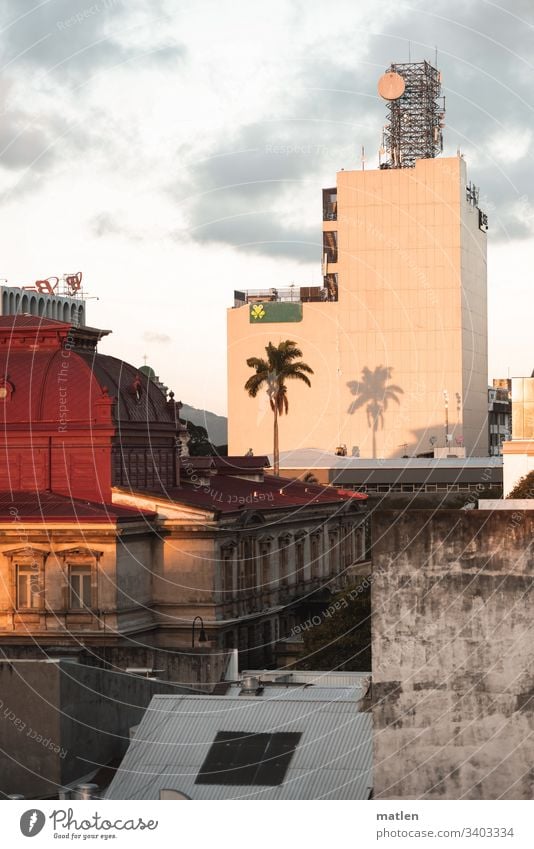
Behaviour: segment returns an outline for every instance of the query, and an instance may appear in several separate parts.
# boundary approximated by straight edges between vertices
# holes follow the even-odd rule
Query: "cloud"
[[[161,344],[166,344],[172,341],[171,337],[169,335],[152,331],[146,331],[143,335],[143,340],[148,343]]]
[[[388,9],[388,14],[377,16],[373,31],[351,33],[349,24],[344,35],[360,47],[352,61],[337,56],[330,41],[318,40],[305,51],[295,49],[294,78],[276,80],[286,89],[278,108],[283,117],[265,119],[222,135],[202,159],[191,162],[186,182],[172,188],[191,225],[189,233],[196,241],[225,243],[258,254],[291,256],[306,261],[320,256],[320,248],[314,247],[320,237],[320,188],[333,183],[339,167],[360,168],[360,148],[364,147],[368,167],[376,167],[382,127],[386,120],[386,107],[376,94],[376,81],[391,62],[420,61],[425,58],[434,63],[436,44],[446,97],[445,155],[455,155],[458,147],[465,153],[470,177],[480,187],[482,200],[489,215],[492,240],[523,238],[533,233],[534,220],[530,214],[530,199],[534,197],[534,170],[529,166],[533,155],[531,126],[534,108],[531,84],[533,69],[530,59],[534,12],[528,0],[512,0],[505,9],[485,0],[468,3],[458,0],[441,0],[429,7],[425,0],[417,0]],[[318,205],[303,211],[299,200],[314,182]],[[506,134],[513,126],[515,139],[506,154]],[[296,212],[301,214],[302,224],[295,225]]]
[[[149,10],[138,0],[51,0],[36,4],[35,0],[4,0],[5,20],[2,56],[4,66],[33,67],[55,76],[64,83],[70,81],[77,82],[98,70],[134,60],[139,63],[157,61],[158,52],[162,64],[185,55],[185,46],[172,39],[161,42],[160,32],[166,20],[162,0],[152,0]]]
[[[317,174],[334,155],[340,156],[340,146],[330,146],[331,135],[327,129],[312,122],[283,120],[244,126],[235,136],[224,141],[224,149],[189,165],[187,180],[172,188],[173,196],[181,202],[188,221],[188,232],[197,242],[215,242],[229,244],[245,251],[272,256],[290,256],[305,261],[321,260],[320,229],[315,221],[320,214],[321,186],[316,183],[312,189],[316,198],[315,216],[297,215],[297,211],[302,212],[300,199],[312,174]],[[195,190],[193,195],[186,195],[192,186]]]
[[[0,166],[9,170],[25,169],[31,167],[37,171],[42,171],[50,167],[54,158],[54,152],[50,145],[51,139],[49,132],[49,119],[45,116],[35,115],[31,116],[20,108],[10,106],[10,99],[13,87],[11,82],[4,77],[0,85],[0,111],[2,118],[0,125]]]
[[[89,220],[89,227],[92,234],[98,238],[123,236],[132,239],[138,240],[140,237],[133,233],[130,229],[126,227],[119,221],[118,217],[107,212],[102,212],[95,216]]]

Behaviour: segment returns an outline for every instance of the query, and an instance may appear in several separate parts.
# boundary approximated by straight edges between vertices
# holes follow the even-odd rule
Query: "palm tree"
[[[286,380],[293,379],[302,381],[310,388],[311,383],[307,375],[314,373],[310,366],[298,359],[302,356],[302,352],[292,340],[285,340],[276,346],[269,342],[265,349],[267,357],[263,358],[252,357],[247,359],[247,365],[255,370],[254,374],[249,377],[245,384],[244,388],[250,397],[255,398],[260,390],[265,386],[274,418],[273,433],[273,456],[274,474],[279,475],[279,448],[278,417],[288,412],[288,402]]]
[[[353,395],[357,396],[356,400],[352,402],[348,410],[351,415],[366,404],[368,426],[372,428],[372,456],[376,459],[376,434],[379,428],[384,426],[384,414],[387,409],[389,400],[401,404],[397,394],[403,394],[402,388],[393,384],[386,385],[391,378],[392,368],[379,365],[372,371],[367,367],[362,368],[362,381],[352,381],[347,384]]]

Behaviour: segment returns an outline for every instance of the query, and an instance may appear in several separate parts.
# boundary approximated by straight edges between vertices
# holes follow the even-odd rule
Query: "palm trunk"
[[[278,420],[278,411],[275,406],[274,415],[274,424],[273,443],[274,441],[273,450],[273,457],[274,475],[277,476],[279,475],[279,443]]]
[[[376,442],[377,424],[377,420],[375,420],[375,422],[373,426],[372,437],[372,455],[373,459],[376,459]]]

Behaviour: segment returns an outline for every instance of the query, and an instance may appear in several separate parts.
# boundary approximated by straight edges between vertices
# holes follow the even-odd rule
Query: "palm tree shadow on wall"
[[[376,459],[376,435],[378,430],[384,428],[384,415],[387,411],[389,402],[394,401],[400,405],[398,395],[403,394],[403,390],[400,386],[387,383],[391,379],[392,367],[375,366],[374,372],[367,367],[363,367],[361,380],[348,382],[347,385],[351,392],[357,398],[349,405],[348,412],[351,416],[359,409],[366,405],[368,427],[372,428],[372,457]]]

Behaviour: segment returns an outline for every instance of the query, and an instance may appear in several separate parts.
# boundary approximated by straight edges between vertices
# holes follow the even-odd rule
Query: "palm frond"
[[[268,361],[262,358],[252,357],[246,360],[247,366],[254,368],[258,371],[269,371],[269,365]]]
[[[258,374],[254,374],[248,378],[245,384],[244,389],[248,393],[250,397],[255,398],[257,394],[262,387],[267,381],[268,379],[266,375]]]

